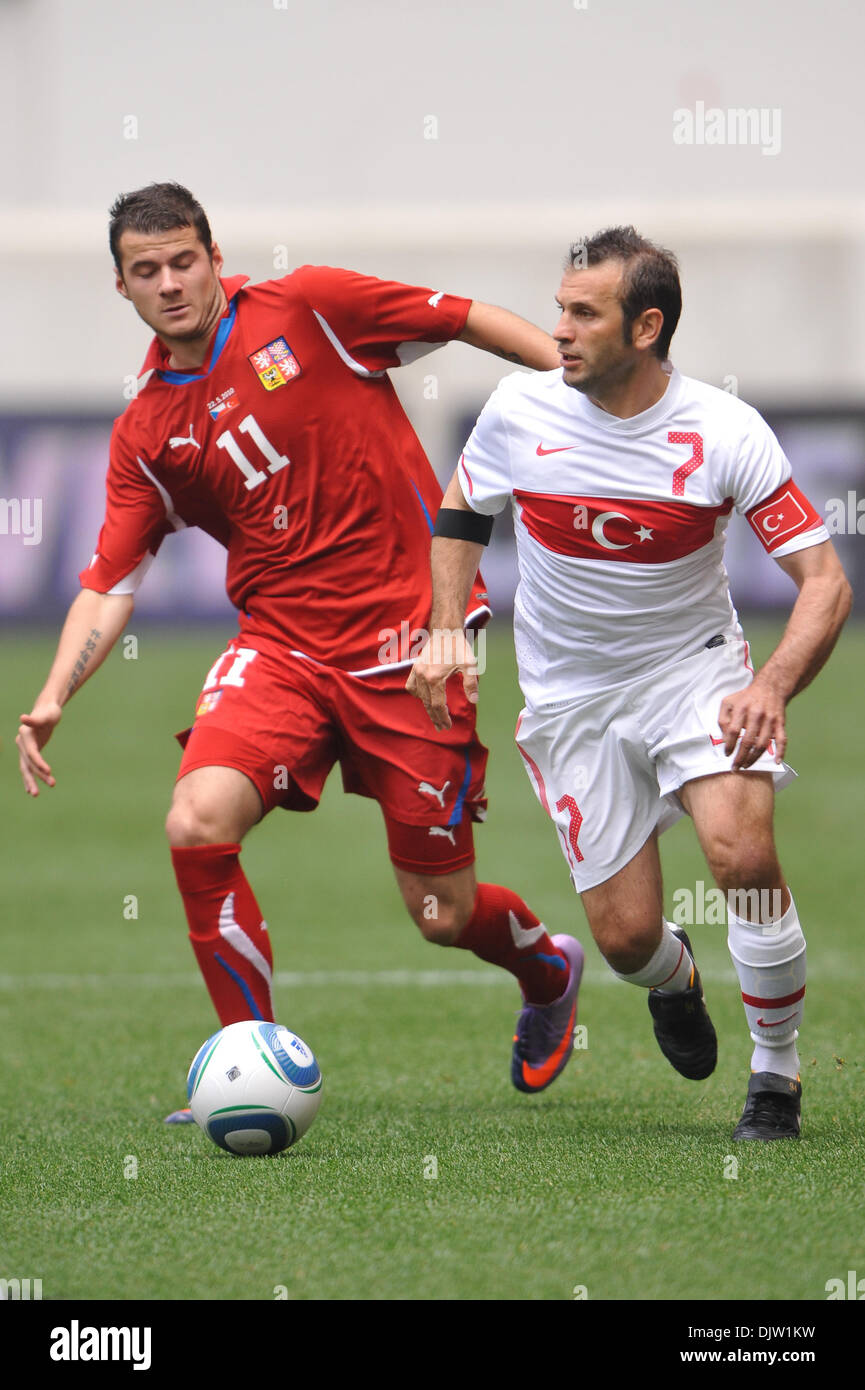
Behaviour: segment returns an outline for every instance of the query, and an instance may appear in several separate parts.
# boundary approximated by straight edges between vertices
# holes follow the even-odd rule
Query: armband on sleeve
[[[768,497],[744,514],[767,552],[774,554],[780,551],[782,555],[802,548],[803,544],[818,543],[829,538],[822,519],[808,499],[793,482],[791,478],[780,486]]]
[[[434,536],[474,542],[485,546],[489,544],[493,527],[493,517],[462,509],[441,507],[438,512],[433,533]]]

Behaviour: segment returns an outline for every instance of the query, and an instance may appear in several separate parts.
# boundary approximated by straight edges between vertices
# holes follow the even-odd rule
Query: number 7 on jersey
[[[670,430],[668,434],[668,442],[676,444],[692,445],[692,453],[690,458],[676,469],[672,477],[672,496],[683,496],[685,480],[703,464],[703,438],[699,433],[685,432]]]

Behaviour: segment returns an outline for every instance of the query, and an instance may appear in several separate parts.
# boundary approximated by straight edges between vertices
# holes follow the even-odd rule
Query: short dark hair
[[[212,257],[212,235],[206,213],[188,189],[175,182],[154,182],[145,187],[126,194],[120,194],[109,210],[109,243],[115,266],[120,270],[119,240],[123,232],[128,229],[143,233],[159,233],[190,226],[194,228],[209,257]]]
[[[630,343],[632,325],[639,314],[650,308],[657,308],[663,313],[663,325],[659,336],[652,348],[653,353],[662,360],[667,359],[671,341],[681,314],[682,298],[677,259],[672,252],[645,239],[631,225],[608,228],[587,239],[572,244],[565,262],[565,270],[579,269],[614,259],[623,262],[622,305],[625,341]]]

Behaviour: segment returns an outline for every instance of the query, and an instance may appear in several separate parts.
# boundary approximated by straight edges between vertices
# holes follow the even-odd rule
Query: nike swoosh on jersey
[[[539,442],[536,452],[539,457],[541,457],[558,452],[566,451],[579,447],[574,444],[566,446],[559,446],[552,448],[544,448]]]
[[[546,932],[545,926],[541,923],[530,929],[524,929],[513,911],[509,909],[509,923],[514,944],[517,949],[523,949],[533,944],[542,938]]]

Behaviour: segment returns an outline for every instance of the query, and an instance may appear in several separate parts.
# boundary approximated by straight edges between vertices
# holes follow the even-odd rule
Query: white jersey
[[[731,510],[745,514],[767,550],[777,558],[830,538],[820,517],[792,481],[790,465],[772,431],[753,408],[727,393],[668,369],[671,377],[662,400],[638,415],[623,420],[598,408],[576,389],[564,385],[560,371],[504,377],[482,411],[459,463],[458,476],[468,505],[478,513],[495,514],[512,502],[520,580],[515,600],[514,631],[521,686],[528,708],[550,709],[639,678],[692,655],[715,635],[741,636],[722,556]]]

